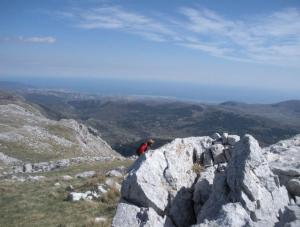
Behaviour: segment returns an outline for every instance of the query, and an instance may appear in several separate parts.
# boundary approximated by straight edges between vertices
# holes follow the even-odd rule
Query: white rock
[[[108,177],[117,177],[121,178],[123,175],[120,171],[113,169],[115,170],[112,170],[108,171],[105,175]]]
[[[197,218],[197,223],[201,224],[206,219],[213,220],[217,220],[219,215],[222,213],[222,206],[231,202],[240,203],[250,217],[235,217],[242,219],[249,220],[249,218],[257,225],[273,226],[277,222],[279,213],[289,202],[288,194],[285,188],[280,186],[278,178],[272,173],[257,141],[251,135],[246,135],[241,141],[236,144],[231,159],[225,172],[216,175],[213,186],[213,190],[209,198],[200,211]],[[225,220],[227,217],[223,217]]]
[[[27,163],[25,164],[24,164],[23,168],[23,172],[27,173],[31,173],[32,171],[32,164],[31,163]]]
[[[105,181],[105,185],[107,185],[109,187],[115,187],[116,183],[116,181],[115,180],[111,178],[107,178]]]
[[[240,203],[229,203],[227,204],[222,206],[216,218],[210,221],[206,219],[202,223],[197,225],[193,225],[193,227],[248,227],[255,226],[246,210],[244,209]]]
[[[201,141],[207,140],[207,137],[190,137],[192,138],[181,139],[177,139],[166,145],[154,151],[152,150],[148,151],[145,156],[141,156],[134,164],[123,182],[122,189],[122,197],[128,201],[134,201],[145,207],[152,207],[156,212],[160,214],[164,213],[167,207],[173,201],[169,198],[175,198],[178,191],[184,187],[189,189],[193,185],[196,174],[192,171],[193,165],[193,156],[194,148],[197,148],[202,147]]]
[[[228,135],[227,138],[227,142],[229,145],[233,145],[239,141],[240,140],[240,136],[236,135]]]
[[[79,173],[74,176],[77,178],[86,178],[93,177],[97,174],[96,173],[95,171],[84,171],[86,172]]]
[[[164,226],[164,222],[165,220],[154,211],[151,207],[149,208],[141,208],[137,206],[130,204],[129,204],[124,201],[120,201],[119,205],[118,203],[117,211],[113,219],[112,223],[112,227],[138,227],[142,226],[147,227],[162,227]]]
[[[105,222],[107,221],[107,218],[103,217],[96,217],[95,220],[96,223]]]
[[[58,182],[57,181],[54,185],[54,186],[59,187],[61,184]]]
[[[269,162],[270,167],[275,174],[279,176],[280,183],[286,186],[291,179],[300,178],[300,134],[290,139],[281,141],[264,149],[265,154]]]
[[[99,185],[97,188],[100,194],[104,194],[107,193],[107,190],[106,190],[104,185]]]
[[[213,158],[214,164],[222,163],[226,162],[225,156],[223,152],[224,148],[224,146],[220,144],[216,144],[212,145],[210,149],[211,149],[211,151]]]

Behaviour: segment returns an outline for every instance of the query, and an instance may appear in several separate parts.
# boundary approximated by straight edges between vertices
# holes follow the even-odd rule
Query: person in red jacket
[[[145,142],[140,145],[136,152],[138,156],[142,155],[143,154],[151,147],[154,142],[154,140],[150,139],[149,140]]]

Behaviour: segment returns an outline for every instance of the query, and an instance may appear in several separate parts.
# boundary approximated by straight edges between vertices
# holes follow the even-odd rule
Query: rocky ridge
[[[290,140],[282,141],[265,149],[261,149],[256,139],[249,134],[242,137],[225,133],[221,135],[217,133],[210,137],[193,137],[175,140],[158,149],[149,151],[135,162],[129,171],[123,182],[121,192],[121,199],[112,223],[113,227],[126,226],[150,226],[181,227],[192,226],[196,227],[227,226],[237,227],[242,226],[299,226],[300,217],[299,199],[298,195],[299,191],[299,152],[300,135]],[[291,159],[291,154],[296,154]]]

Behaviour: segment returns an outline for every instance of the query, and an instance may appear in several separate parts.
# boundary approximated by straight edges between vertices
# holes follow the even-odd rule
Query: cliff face
[[[199,226],[230,226],[234,227],[243,226],[283,226],[289,222],[289,226],[299,225],[300,213],[299,207],[295,202],[300,202],[297,196],[299,192],[299,173],[295,170],[299,169],[299,155],[289,160],[291,168],[287,170],[284,164],[287,160],[285,156],[288,152],[295,152],[299,147],[299,137],[295,137],[292,141],[282,143],[287,144],[285,152],[279,151],[281,143],[265,149],[261,149],[257,141],[250,135],[246,135],[240,139],[240,136],[224,134],[221,137],[218,133],[210,137],[194,137],[182,139],[176,139],[170,143],[156,150],[151,150],[137,160],[131,168],[123,183],[121,192],[122,196],[112,223],[113,227],[124,226],[168,226],[172,227]]]

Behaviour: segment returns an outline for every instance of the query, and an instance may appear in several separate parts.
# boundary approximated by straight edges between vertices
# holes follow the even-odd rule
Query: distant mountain
[[[223,132],[226,131],[233,134],[241,134],[250,133],[255,135],[261,144],[263,146],[275,143],[279,140],[287,138],[300,132],[300,114],[295,107],[298,101],[291,101],[275,104],[250,104],[235,102],[228,102],[220,104],[204,104],[189,102],[182,102],[170,99],[157,99],[142,97],[144,98],[85,96],[86,95],[77,96],[71,93],[53,92],[52,93],[39,91],[39,92],[29,92],[23,93],[24,98],[31,102],[37,104],[43,113],[52,119],[59,120],[63,118],[73,118],[97,129],[102,132],[101,136],[112,145],[112,147],[122,154],[127,155],[133,154],[137,146],[146,139],[150,137],[157,140],[156,147],[175,138],[181,137],[209,135],[217,131]]]

